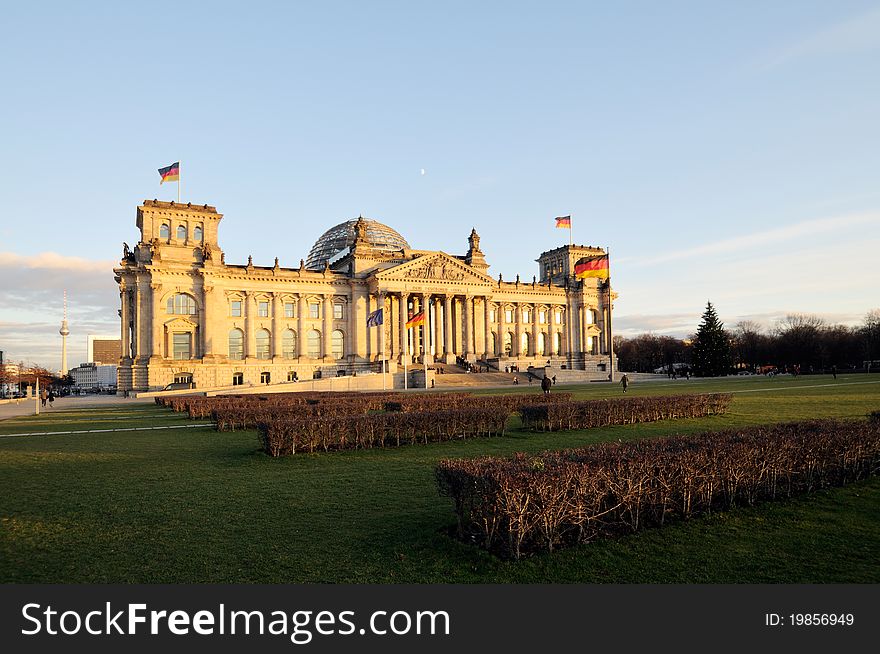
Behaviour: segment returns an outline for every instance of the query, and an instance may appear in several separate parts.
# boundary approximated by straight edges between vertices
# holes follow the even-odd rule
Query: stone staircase
[[[524,388],[529,386],[527,373],[520,373],[516,374],[500,372],[490,368],[490,372],[480,372],[468,373],[457,366],[446,365],[444,374],[437,374],[435,378],[436,388],[471,388],[503,386],[508,386]],[[520,380],[518,385],[513,384],[514,376]],[[540,383],[535,379],[531,386],[536,386]]]

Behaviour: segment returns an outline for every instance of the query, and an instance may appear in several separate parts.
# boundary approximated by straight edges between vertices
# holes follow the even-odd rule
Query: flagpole
[[[425,314],[425,319],[423,323],[423,357],[425,380],[425,389],[428,390],[428,365],[427,358],[428,354],[431,350],[430,335],[430,305],[428,302],[428,306],[424,308]]]
[[[408,366],[407,361],[409,354],[408,355],[409,332],[409,328],[407,327],[405,332],[404,347],[404,390],[408,390]]]
[[[572,233],[573,231],[573,227],[571,217],[569,219],[569,224],[570,244],[570,248],[573,244],[573,237]]]
[[[612,293],[610,271],[610,248],[606,248],[606,255],[608,263],[608,270],[609,274],[607,282],[608,290],[608,313],[609,363],[610,376],[609,378],[612,383],[614,382],[614,349],[613,342],[612,319]]]
[[[181,163],[179,161],[178,164],[178,192],[177,203],[180,204],[181,200],[182,175],[181,175],[180,171],[180,167]]]

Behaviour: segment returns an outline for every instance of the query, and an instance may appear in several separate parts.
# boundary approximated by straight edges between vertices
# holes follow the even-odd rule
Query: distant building
[[[2,363],[0,366],[0,397],[6,397],[18,391],[18,382],[20,373],[19,364],[15,363]]]
[[[87,340],[87,361],[93,363],[118,365],[122,352],[122,346],[121,339],[113,336],[92,335],[88,335]]]
[[[131,250],[126,244],[121,262],[114,270],[121,297],[122,354],[119,371],[119,390],[155,390],[173,382],[195,382],[198,388],[253,383],[273,383],[331,375],[381,370],[385,359],[390,373],[412,364],[478,362],[494,368],[554,365],[592,373],[597,380],[607,378],[611,338],[609,286],[597,278],[574,279],[574,268],[581,259],[605,255],[603,249],[570,244],[539,255],[539,275],[530,280],[491,278],[476,230],[471,230],[464,255],[451,255],[442,251],[414,249],[395,229],[363,217],[333,226],[316,242],[298,268],[282,268],[277,260],[269,266],[227,264],[217,236],[221,216],[214,207],[149,200],[137,208],[138,244]],[[287,241],[272,233],[280,249],[304,248],[292,229]],[[383,317],[379,328],[368,326],[368,316],[377,317],[380,309]]]
[[[75,387],[81,389],[107,389],[116,388],[117,384],[117,365],[101,365],[91,362],[83,363],[69,371]]]

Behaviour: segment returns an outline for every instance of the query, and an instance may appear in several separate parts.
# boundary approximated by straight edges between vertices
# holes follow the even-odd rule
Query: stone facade
[[[131,250],[126,244],[122,261],[114,271],[120,288],[122,353],[118,375],[118,390],[158,390],[173,382],[193,381],[197,388],[274,383],[380,370],[384,358],[391,373],[404,364],[482,362],[493,367],[547,365],[594,372],[605,378],[610,360],[610,290],[598,279],[574,280],[570,274],[578,258],[603,253],[599,248],[566,245],[539,256],[541,279],[506,281],[490,277],[477,232],[472,230],[465,256],[409,248],[403,239],[382,240],[382,232],[397,233],[381,224],[361,218],[334,227],[335,239],[344,227],[352,234],[340,251],[295,268],[271,267],[227,264],[217,236],[221,216],[214,207],[146,200],[136,211],[141,241]],[[381,327],[367,327],[367,316],[380,308],[384,309]],[[425,325],[407,329],[406,320],[426,309]],[[327,251],[326,242],[319,241],[311,252]]]

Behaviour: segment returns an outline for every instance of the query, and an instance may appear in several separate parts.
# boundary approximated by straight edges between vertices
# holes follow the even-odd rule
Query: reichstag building
[[[221,217],[214,207],[148,200],[136,209],[140,240],[132,250],[126,244],[121,262],[114,270],[120,291],[122,351],[118,382],[119,392],[156,390],[174,382],[194,381],[197,388],[276,383],[382,370],[382,360],[393,374],[405,364],[454,365],[465,361],[497,368],[553,365],[605,376],[609,358],[609,290],[601,279],[574,280],[572,273],[578,259],[603,253],[599,248],[565,245],[538,256],[539,274],[527,281],[490,276],[477,231],[471,231],[464,256],[413,248],[401,234],[380,222],[363,218],[345,221],[323,233],[298,268],[267,266],[227,264],[218,238]],[[383,320],[379,327],[367,327],[367,317],[381,307]],[[425,312],[423,325],[407,328],[410,317]]]

